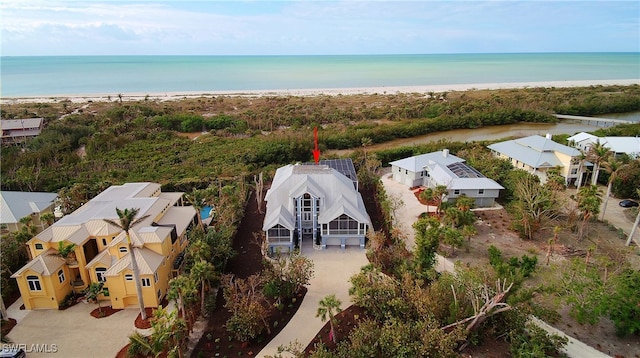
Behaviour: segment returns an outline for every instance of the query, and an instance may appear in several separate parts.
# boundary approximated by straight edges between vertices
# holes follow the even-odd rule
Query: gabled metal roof
[[[51,206],[57,197],[57,193],[35,192],[3,191],[0,191],[0,223],[7,224],[17,223],[24,217],[29,216],[33,213],[39,213]]]
[[[293,212],[293,199],[307,193],[316,198],[320,198],[319,223],[323,223],[322,218],[329,216],[327,212],[350,210],[356,220],[361,219],[369,223],[369,217],[364,206],[360,193],[356,190],[352,181],[336,170],[325,165],[288,165],[278,169],[274,177],[271,188],[266,193],[267,210],[262,230],[267,230],[279,223],[283,226],[291,229],[295,228],[295,218]],[[343,209],[339,209],[341,205],[345,205]],[[336,204],[338,202],[343,204]]]
[[[141,275],[151,275],[155,273],[165,257],[151,250],[144,248],[132,248]],[[106,276],[116,276],[126,269],[131,270],[131,253],[128,253],[109,268],[105,273]]]
[[[35,272],[43,276],[49,276],[56,272],[65,264],[65,260],[58,256],[57,257],[58,251],[54,249],[49,249],[43,253],[39,255],[29,262],[24,266],[14,273],[11,277],[12,278],[20,277],[25,271],[30,270]]]
[[[577,149],[573,148],[557,143],[548,138],[535,135],[527,137],[496,143],[488,146],[488,148],[534,168],[548,168],[565,165],[556,154],[561,153],[570,157],[578,157],[582,153]]]

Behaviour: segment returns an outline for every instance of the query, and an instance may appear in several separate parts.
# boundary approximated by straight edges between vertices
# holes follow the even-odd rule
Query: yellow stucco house
[[[559,169],[559,173],[565,180],[565,185],[574,185],[581,180],[585,169],[585,165],[592,165],[589,163],[583,163],[581,156],[582,153],[577,149],[560,144],[553,141],[549,133],[545,137],[534,135],[517,139],[495,143],[488,146],[494,156],[509,160],[514,168],[524,170],[539,177],[542,184],[547,182],[547,171],[553,168]]]
[[[188,231],[197,224],[197,211],[192,206],[183,206],[183,193],[163,193],[159,183],[128,183],[120,186],[112,186],[69,215],[62,218],[27,242],[28,249],[34,259],[12,275],[17,281],[26,309],[58,308],[68,294],[72,292],[80,293],[93,282],[104,282],[104,291],[100,298],[109,301],[113,308],[123,308],[138,304],[130,257],[134,254],[138,263],[145,307],[157,307],[167,292],[168,282],[177,272],[174,263],[186,248]],[[120,209],[133,208],[139,209],[138,217],[150,216],[130,230],[132,246],[131,252],[124,232],[119,228],[108,223],[104,219],[118,221],[116,207]],[[58,250],[60,243],[76,245],[73,254],[66,259],[59,257]]]

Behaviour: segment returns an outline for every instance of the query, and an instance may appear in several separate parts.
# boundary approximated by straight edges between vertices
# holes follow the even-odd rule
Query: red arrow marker
[[[320,151],[318,148],[318,142],[317,131],[317,127],[314,127],[314,138],[315,150],[314,148],[313,153],[314,159],[316,164],[318,164],[320,156]]]

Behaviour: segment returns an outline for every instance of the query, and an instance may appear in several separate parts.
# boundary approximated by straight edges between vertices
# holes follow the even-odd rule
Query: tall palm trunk
[[[131,259],[131,265],[134,278],[135,282],[136,292],[140,309],[141,315],[142,320],[146,320],[147,316],[143,297],[139,270],[136,257],[135,256],[128,231],[127,230],[126,235],[129,248],[129,252]]]
[[[596,163],[594,163],[594,167],[593,169],[591,181],[591,185],[597,185],[597,181],[599,174],[599,165],[596,161]]]
[[[605,217],[605,213],[610,195],[611,195],[613,180],[609,180],[607,191],[606,195],[604,199],[602,211],[600,220],[603,221]]]
[[[640,210],[639,210],[634,223],[632,227],[632,229],[627,240],[625,244],[627,246],[629,246],[640,223]]]

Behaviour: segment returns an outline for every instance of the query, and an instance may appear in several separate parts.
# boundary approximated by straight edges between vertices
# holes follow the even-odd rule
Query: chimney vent
[[[448,149],[443,149],[442,153],[444,157],[448,157],[449,151]]]
[[[547,133],[545,137],[547,137],[545,138],[551,140],[552,138],[551,134],[549,133]]]

